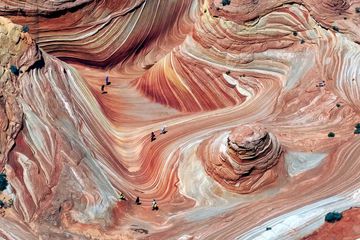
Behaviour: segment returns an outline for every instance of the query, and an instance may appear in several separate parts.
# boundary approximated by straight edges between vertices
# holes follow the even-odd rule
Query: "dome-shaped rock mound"
[[[245,125],[237,128],[230,133],[224,145],[220,149],[218,153],[213,157],[208,158],[205,162],[205,166],[206,172],[222,185],[228,189],[240,193],[249,193],[259,189],[275,181],[278,175],[276,167],[279,161],[282,152],[280,144],[274,135],[268,132],[262,127],[254,125]]]

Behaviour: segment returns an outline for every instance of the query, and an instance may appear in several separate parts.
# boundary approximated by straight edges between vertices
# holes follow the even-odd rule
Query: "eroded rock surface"
[[[205,168],[208,174],[227,188],[240,193],[250,193],[264,186],[273,182],[277,176],[277,169],[273,169],[279,161],[282,152],[280,144],[274,135],[268,132],[262,127],[254,125],[250,126],[245,125],[237,128],[231,132],[227,138],[227,142],[217,154],[220,154],[205,160]]]

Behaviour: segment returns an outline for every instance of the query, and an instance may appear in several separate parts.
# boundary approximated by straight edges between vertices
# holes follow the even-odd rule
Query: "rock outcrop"
[[[0,220],[0,237],[7,239],[197,239],[266,239],[274,236],[278,239],[300,239],[318,226],[320,210],[339,206],[348,208],[360,202],[351,196],[360,186],[360,142],[353,128],[360,120],[360,86],[359,69],[360,61],[359,0],[330,1],[297,0],[293,1],[235,0],[224,6],[221,0],[133,0],[15,1],[5,0],[0,3],[0,13],[26,28],[8,23],[0,25],[1,90],[0,109],[1,163],[7,174],[9,186],[5,193],[14,196],[14,205]],[[324,156],[320,163],[288,176],[282,166],[282,151],[303,156]],[[105,86],[106,94],[100,90],[107,75],[112,83]],[[150,211],[153,198],[158,202],[159,211]],[[117,201],[118,192],[123,193],[129,201]],[[142,200],[141,206],[133,203],[137,196]],[[159,134],[163,126],[167,127],[167,134]],[[151,142],[150,133],[156,133],[156,140]],[[336,136],[327,137],[331,131]]]
[[[246,125],[237,128],[231,132],[227,138],[226,144],[222,147],[220,151],[215,153],[218,155],[205,159],[204,165],[208,174],[225,187],[233,191],[241,193],[250,193],[275,181],[277,174],[277,170],[275,167],[278,163],[282,152],[280,144],[274,135],[268,132],[260,126],[252,125]]]
[[[19,77],[38,61],[41,61],[41,53],[33,50],[38,48],[31,38],[28,33],[22,32],[22,26],[16,25],[6,18],[0,17],[0,59],[1,63],[0,70],[0,158],[1,170],[7,162],[10,149],[14,146],[16,136],[17,136],[22,126],[23,120],[23,112],[18,99],[21,92],[20,87]]]

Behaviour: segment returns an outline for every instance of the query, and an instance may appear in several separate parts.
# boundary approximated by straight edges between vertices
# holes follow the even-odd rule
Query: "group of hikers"
[[[107,75],[105,79],[105,84],[101,85],[101,90],[102,94],[107,94],[107,91],[105,91],[105,87],[111,84]],[[152,204],[152,210],[159,210],[158,204],[157,203],[155,199],[153,199]],[[123,193],[120,193],[118,198],[121,202],[122,200],[126,201],[126,199]],[[156,136],[154,132],[151,132],[151,141],[152,141],[156,140]],[[139,197],[136,197],[135,204],[137,205],[141,205],[141,202]],[[160,129],[160,134],[165,134],[167,131],[165,127],[164,127]]]
[[[152,142],[156,140],[156,136],[154,132],[151,132],[151,137],[150,135],[151,141]],[[167,133],[167,131],[165,127],[164,125],[164,127],[160,129],[160,135],[163,134]]]
[[[153,212],[155,209],[156,211],[159,210],[158,204],[157,203],[155,199],[153,199],[152,204],[152,208]],[[123,200],[126,201],[126,199],[123,193],[120,193],[119,197],[118,198],[119,200]],[[136,206],[137,205],[141,205],[141,202],[139,197],[137,197],[135,201]]]

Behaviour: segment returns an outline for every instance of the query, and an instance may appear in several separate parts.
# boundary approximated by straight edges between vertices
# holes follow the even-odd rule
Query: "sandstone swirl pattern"
[[[135,0],[103,1],[25,1],[3,1],[0,5],[0,12],[17,24],[29,24],[30,34],[21,33],[21,27],[1,18],[0,32],[2,69],[0,111],[1,167],[6,171],[11,187],[6,193],[14,197],[14,205],[0,221],[0,237],[8,239],[294,239],[305,237],[320,225],[326,212],[360,205],[360,140],[353,134],[355,124],[359,122],[360,46],[358,0],[325,1],[268,1],[232,0],[230,5],[223,6],[219,0],[192,0],[157,1]],[[110,75],[111,85],[107,87],[108,94],[101,95],[100,88],[106,75]],[[21,68],[18,77],[11,74],[8,67],[13,64]],[[151,202],[155,197],[160,207],[159,211],[151,212]],[[130,201],[119,202],[116,198],[121,191]],[[150,142],[149,134],[153,131],[158,135],[156,141]],[[165,125],[169,131],[159,136],[159,129]],[[143,203],[139,206],[132,204],[138,195]],[[301,158],[307,166],[296,169]],[[323,157],[314,164],[309,163],[319,155]],[[329,131],[336,134],[334,138],[328,138]],[[317,87],[323,80],[326,86]]]

